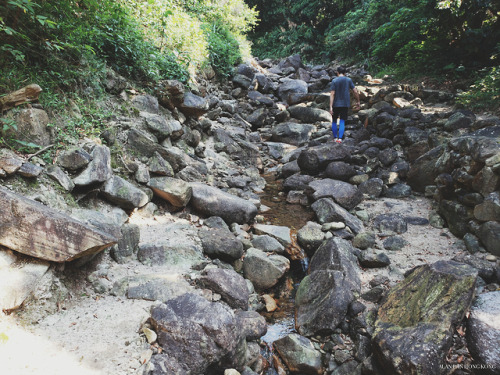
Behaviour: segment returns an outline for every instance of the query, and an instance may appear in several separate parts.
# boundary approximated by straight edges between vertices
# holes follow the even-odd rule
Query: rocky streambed
[[[353,69],[350,73],[362,95],[362,110],[351,114],[343,144],[331,142],[328,88],[334,66],[304,66],[297,55],[280,61],[255,61],[239,66],[231,81],[217,85],[203,80],[189,92],[178,81],[164,81],[154,95],[142,93],[111,71],[108,82],[109,100],[102,105],[114,110],[102,135],[106,144],[87,139],[58,155],[54,164],[4,149],[0,150],[0,204],[3,210],[0,228],[0,278],[1,282],[0,359],[7,373],[24,374],[207,374],[366,374],[498,374],[499,306],[500,146],[500,119],[448,106],[454,94],[375,80],[362,70]],[[21,131],[49,146],[52,134],[43,108],[36,104],[11,115]]]

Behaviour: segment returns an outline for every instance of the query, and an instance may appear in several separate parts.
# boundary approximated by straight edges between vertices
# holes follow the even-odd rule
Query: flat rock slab
[[[284,246],[289,246],[292,242],[291,236],[290,232],[291,232],[290,228],[285,226],[280,226],[261,224],[254,224],[254,228],[257,234],[262,235],[268,235],[274,238],[278,241]]]
[[[24,254],[50,261],[61,262],[70,261],[83,256],[97,253],[117,242],[117,238],[76,220],[65,214],[61,213],[39,203],[0,187],[0,210],[2,214],[0,218],[0,245]]]
[[[390,290],[383,305],[379,309],[373,337],[373,344],[376,357],[383,367],[388,373],[406,375],[427,375],[444,374],[446,356],[453,340],[453,329],[463,318],[472,301],[477,277],[477,271],[469,265],[452,261],[439,261],[433,264],[421,266],[415,269],[399,284]]]
[[[254,219],[258,211],[256,206],[252,203],[246,200],[225,192],[217,188],[201,183],[191,183],[192,191],[191,203],[197,211],[207,216],[220,216],[226,223],[231,224],[233,223],[244,224]]]

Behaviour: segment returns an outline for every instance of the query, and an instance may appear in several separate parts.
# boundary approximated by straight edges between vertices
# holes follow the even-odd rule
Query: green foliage
[[[479,72],[479,77],[469,90],[460,94],[458,99],[458,103],[463,105],[468,108],[475,109],[482,109],[498,111],[500,110],[500,66],[496,66],[489,69]]]
[[[209,62],[217,74],[222,77],[228,77],[232,72],[234,66],[241,61],[241,55],[238,42],[233,34],[222,24],[218,23],[215,23],[210,25],[205,25],[204,29],[207,37],[209,57]]]

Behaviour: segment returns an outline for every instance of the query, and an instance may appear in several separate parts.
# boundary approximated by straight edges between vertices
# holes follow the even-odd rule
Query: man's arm
[[[330,93],[330,103],[329,110],[330,114],[333,114],[333,104],[335,95],[335,91],[333,89]]]

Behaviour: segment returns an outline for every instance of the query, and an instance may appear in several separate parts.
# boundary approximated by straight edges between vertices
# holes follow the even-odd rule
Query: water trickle
[[[267,212],[263,213],[264,219],[267,224],[290,227],[292,243],[287,249],[288,257],[291,261],[291,266],[290,273],[293,280],[292,291],[288,297],[277,299],[279,310],[270,313],[264,312],[262,314],[268,323],[268,331],[261,339],[266,345],[263,355],[269,359],[273,357],[273,342],[295,331],[294,306],[294,299],[295,291],[300,281],[306,274],[309,262],[309,260],[304,252],[297,243],[297,231],[307,224],[306,223],[314,218],[314,213],[310,208],[297,204],[290,204],[286,202],[286,194],[283,190],[281,181],[276,179],[274,174],[269,173],[262,176],[266,179],[266,187],[260,198],[262,203],[270,208]]]

